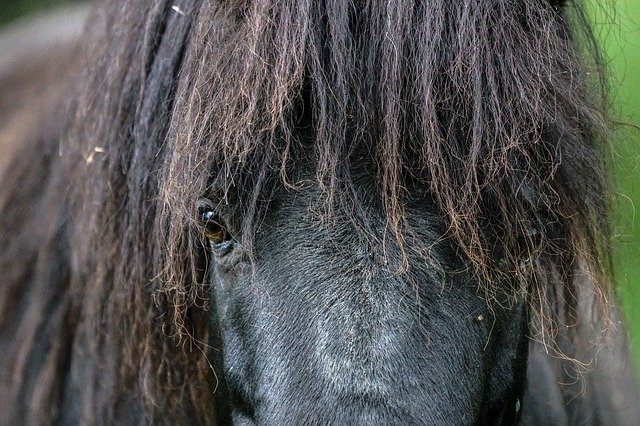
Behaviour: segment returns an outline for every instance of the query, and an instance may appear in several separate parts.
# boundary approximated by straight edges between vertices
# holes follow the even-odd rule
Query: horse
[[[0,192],[0,343],[0,409],[3,423],[80,424],[633,424],[640,416],[635,373],[612,282],[610,260],[611,230],[607,151],[611,136],[603,59],[579,0],[282,1],[270,0],[114,0],[92,12],[51,98],[21,131],[10,132],[11,158],[3,165]]]

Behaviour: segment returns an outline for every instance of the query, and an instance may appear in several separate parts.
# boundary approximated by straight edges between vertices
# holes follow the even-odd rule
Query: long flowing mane
[[[0,303],[0,341],[6,342],[0,363],[11,367],[0,375],[0,405],[23,413],[28,405],[55,416],[79,397],[84,411],[75,414],[79,420],[98,415],[108,422],[137,417],[144,412],[162,422],[215,422],[216,389],[216,335],[210,330],[205,270],[206,258],[194,220],[195,201],[209,188],[238,191],[246,219],[241,242],[250,249],[253,229],[268,201],[270,182],[291,186],[301,185],[291,173],[299,126],[312,125],[316,180],[322,190],[321,217],[329,222],[335,205],[352,203],[354,152],[369,152],[392,238],[403,251],[426,249],[413,246],[404,207],[417,193],[430,195],[447,225],[448,233],[483,284],[482,295],[496,301],[504,293],[524,293],[533,310],[538,335],[563,356],[574,356],[552,342],[558,326],[576,323],[581,292],[594,292],[598,306],[594,315],[606,316],[611,292],[607,256],[610,236],[606,158],[606,94],[600,57],[581,5],[571,0],[565,6],[542,0],[447,1],[212,1],[206,2],[158,0],[137,2],[113,1],[94,14],[87,29],[87,67],[73,91],[70,119],[64,129],[46,128],[15,156],[20,173],[6,172],[0,194],[1,273],[4,281]]]

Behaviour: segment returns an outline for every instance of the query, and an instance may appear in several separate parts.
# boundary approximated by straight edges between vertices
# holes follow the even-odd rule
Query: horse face
[[[211,219],[207,206],[215,206],[216,218],[210,231],[211,258],[209,277],[216,306],[212,320],[222,336],[225,377],[231,394],[234,421],[241,424],[332,423],[404,423],[455,424],[512,419],[517,412],[520,380],[526,364],[524,337],[525,313],[521,303],[488,306],[463,262],[443,236],[445,230],[429,199],[417,199],[407,208],[408,247],[425,247],[425,251],[407,249],[404,255],[409,265],[405,272],[397,270],[403,256],[387,230],[384,215],[375,198],[375,179],[363,173],[357,181],[355,199],[370,207],[356,219],[347,208],[336,208],[328,219],[313,209],[321,195],[316,185],[309,182],[296,189],[278,187],[256,228],[251,257],[232,236],[238,235],[241,221],[234,205],[202,199],[200,213]]]

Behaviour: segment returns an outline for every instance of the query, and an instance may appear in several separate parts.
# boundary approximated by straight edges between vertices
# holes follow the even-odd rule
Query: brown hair
[[[211,366],[218,354],[213,350],[200,237],[194,223],[195,201],[210,187],[239,189],[245,216],[243,243],[248,248],[268,177],[279,176],[282,184],[296,186],[288,174],[301,106],[311,107],[318,183],[322,189],[326,218],[351,189],[350,155],[359,144],[367,145],[376,162],[380,196],[393,234],[403,250],[416,249],[406,242],[405,205],[415,187],[432,196],[448,226],[448,233],[475,271],[489,300],[495,296],[505,278],[515,278],[517,290],[526,293],[544,333],[552,333],[559,311],[571,318],[580,288],[578,273],[589,275],[601,296],[608,294],[609,201],[604,156],[606,89],[600,76],[601,61],[581,7],[568,0],[569,13],[556,4],[541,0],[449,1],[312,1],[242,0],[201,2],[157,0],[133,3],[115,0],[92,18],[87,35],[90,56],[71,108],[73,119],[65,131],[45,132],[16,157],[18,174],[4,176],[0,193],[1,233],[12,236],[0,257],[6,297],[0,301],[0,338],[6,353],[0,360],[7,368],[0,384],[0,406],[38,413],[65,409],[70,395],[79,394],[82,418],[120,419],[143,414],[157,420],[214,422],[216,376]],[[581,61],[575,39],[580,40],[590,59]],[[59,147],[50,143],[51,134],[64,134]]]

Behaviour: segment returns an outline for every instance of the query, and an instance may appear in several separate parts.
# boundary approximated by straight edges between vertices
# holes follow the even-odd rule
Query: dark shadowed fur
[[[50,120],[24,141],[2,179],[0,190],[0,295],[0,410],[4,421],[208,423],[243,420],[286,420],[294,408],[268,408],[265,399],[251,399],[259,379],[243,381],[222,369],[246,354],[234,352],[225,336],[225,300],[216,284],[227,279],[202,236],[195,207],[202,197],[216,200],[220,211],[233,206],[229,225],[249,267],[245,286],[292,274],[305,283],[315,283],[307,269],[321,271],[322,281],[360,288],[359,274],[381,277],[416,297],[442,332],[431,331],[431,341],[447,340],[460,324],[459,355],[468,339],[481,349],[465,371],[447,366],[446,353],[433,359],[443,364],[442,395],[483,388],[461,403],[460,411],[411,420],[510,421],[522,415],[512,407],[524,404],[522,420],[534,423],[553,415],[558,422],[625,422],[638,417],[637,395],[623,329],[618,323],[609,269],[609,194],[606,165],[606,97],[600,57],[580,4],[572,0],[286,1],[268,0],[146,1],[113,1],[91,17],[86,36],[86,64],[71,92],[68,120]],[[375,299],[387,301],[401,328],[406,320],[390,292],[379,288],[362,315],[382,312]],[[323,238],[346,249],[335,262],[320,264],[327,247],[295,248]],[[296,420],[302,419],[304,391],[292,396],[280,388],[269,394],[282,404],[299,402]],[[480,332],[447,303],[458,294],[481,327]],[[529,386],[522,396],[525,362],[521,352],[530,336]],[[274,293],[296,290],[285,313],[297,312],[293,302],[311,287],[272,288]],[[232,296],[246,301],[244,317],[258,319],[249,291]],[[379,248],[368,264],[349,244]],[[291,329],[265,328],[265,335],[301,331],[290,316]],[[274,236],[297,245],[288,250],[271,246]],[[360,292],[344,291],[344,300],[358,305]],[[356,403],[334,419],[351,420]],[[465,377],[477,367],[486,377]],[[368,421],[392,419],[373,413]]]

